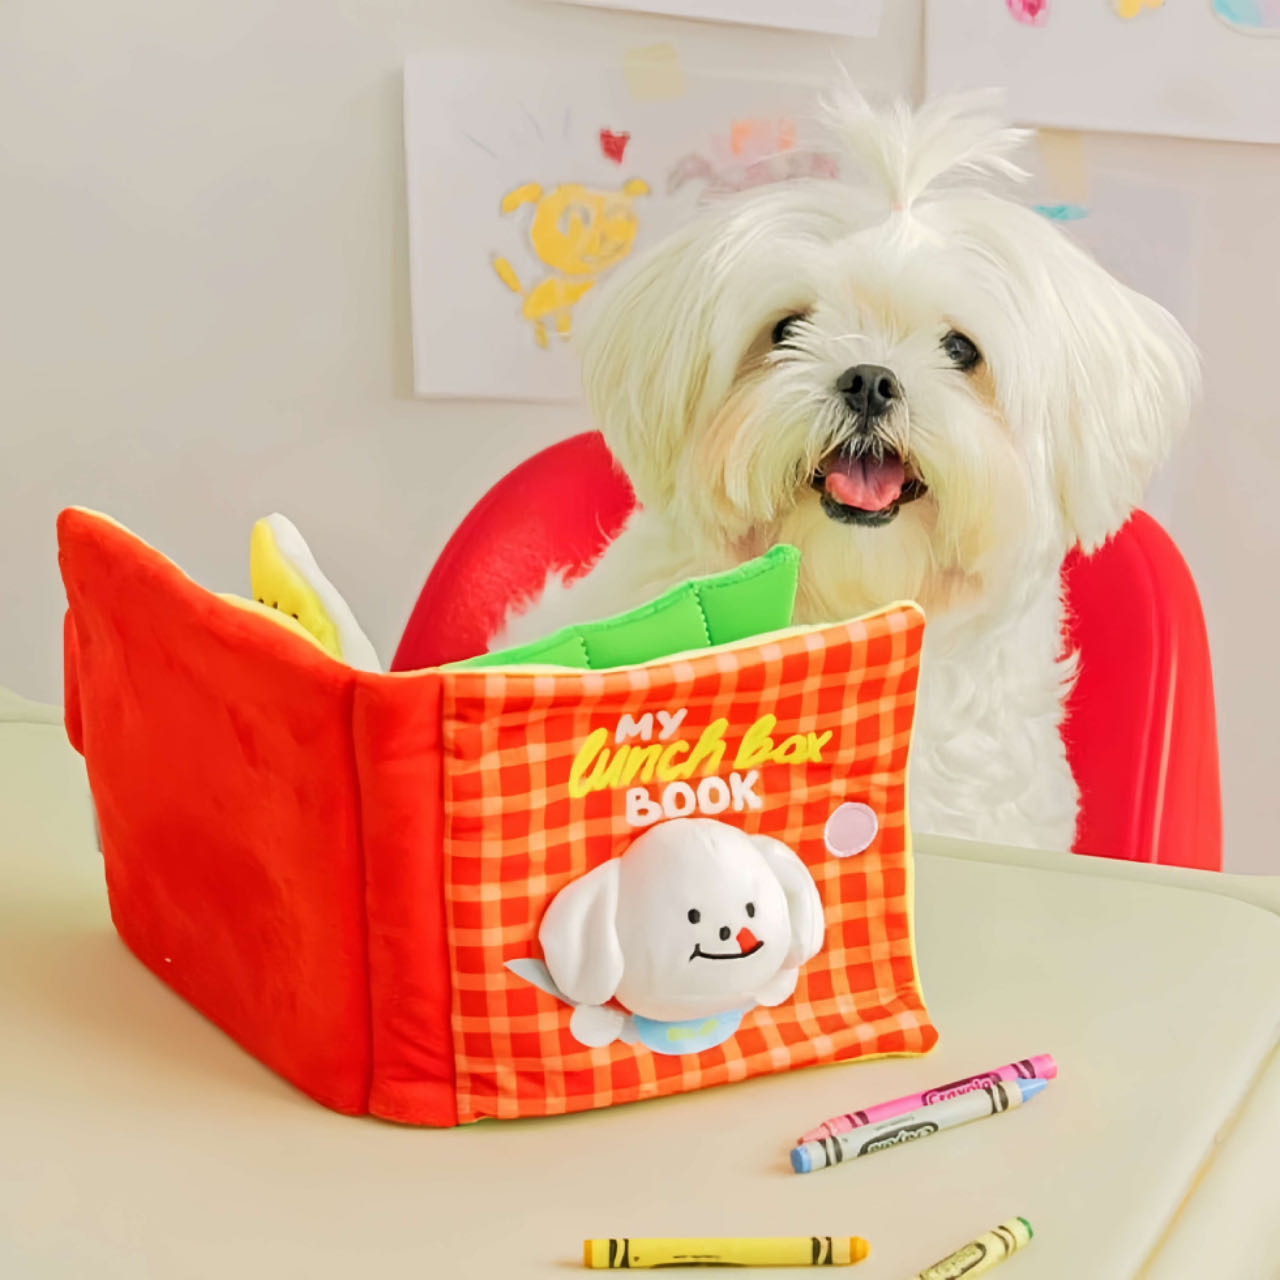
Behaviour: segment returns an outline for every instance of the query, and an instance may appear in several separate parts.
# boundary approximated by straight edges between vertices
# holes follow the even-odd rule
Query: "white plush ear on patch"
[[[570,1032],[579,1043],[592,1048],[605,1047],[623,1037],[630,1020],[623,1011],[615,1007],[585,1004],[574,1007],[570,1021]]]
[[[602,1005],[614,996],[623,974],[623,955],[616,922],[620,869],[618,860],[614,858],[568,884],[552,900],[543,917],[538,936],[552,979],[569,1000],[581,1005]]]
[[[784,967],[770,980],[753,993],[758,1004],[767,1007],[775,1007],[791,997],[798,982],[799,967]]]
[[[783,963],[785,968],[798,968],[821,950],[825,926],[822,903],[812,876],[804,862],[787,845],[776,839],[761,834],[749,837],[764,857],[770,869],[781,885],[787,903],[791,926],[791,944]]]

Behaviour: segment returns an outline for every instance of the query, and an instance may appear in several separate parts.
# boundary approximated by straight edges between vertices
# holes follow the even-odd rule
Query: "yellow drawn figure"
[[[592,288],[600,274],[626,257],[633,245],[638,223],[632,201],[638,196],[648,194],[648,183],[632,178],[618,191],[593,190],[576,183],[563,184],[545,193],[539,184],[529,183],[510,191],[502,200],[502,212],[507,215],[528,204],[535,206],[529,237],[538,259],[550,269],[550,274],[526,290],[508,259],[496,255],[493,260],[494,269],[505,285],[523,299],[522,314],[533,324],[536,341],[544,349],[548,344],[548,321],[562,339],[570,334],[573,305]]]

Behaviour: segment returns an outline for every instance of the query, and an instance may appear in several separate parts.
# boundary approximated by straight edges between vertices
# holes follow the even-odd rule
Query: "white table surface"
[[[58,1277],[554,1277],[579,1268],[584,1235],[864,1234],[873,1256],[853,1274],[868,1280],[902,1280],[999,1221],[1021,1213],[1037,1227],[1033,1245],[994,1273],[1002,1280],[1210,1277],[1214,1280],[1262,1280],[1280,1274],[1280,1070],[1272,1061],[1280,1031],[1280,921],[1264,904],[1280,901],[1276,884],[1205,877],[922,839],[917,865],[917,921],[925,994],[943,1038],[932,1056],[802,1071],[697,1094],[568,1118],[435,1132],[337,1116],[312,1103],[251,1059],[144,970],[113,936],[81,767],[56,726],[0,724],[0,1277]],[[787,1170],[789,1141],[823,1117],[1038,1052],[1055,1053],[1061,1077],[1027,1108],[849,1165],[800,1178]]]

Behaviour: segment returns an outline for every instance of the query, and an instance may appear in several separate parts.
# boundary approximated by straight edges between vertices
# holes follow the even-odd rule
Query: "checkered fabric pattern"
[[[920,995],[913,953],[909,841],[905,781],[923,625],[918,609],[902,605],[850,623],[610,672],[547,673],[488,670],[447,672],[444,701],[446,893],[459,1121],[559,1114],[716,1085],[791,1067],[876,1055],[925,1053],[937,1040]],[[566,782],[574,756],[593,729],[615,727],[622,715],[688,708],[678,736],[691,741],[717,717],[728,717],[730,750],[719,773],[728,774],[733,746],[760,716],[776,715],[775,742],[793,733],[833,731],[820,764],[765,764],[759,772],[762,809],[718,816],[783,840],[806,861],[824,904],[824,949],[803,968],[794,997],[779,1007],[754,1009],[725,1043],[697,1054],[671,1057],[620,1041],[603,1048],[584,1048],[569,1034],[570,1007],[504,968],[508,960],[538,956],[537,927],[550,900],[565,884],[624,851],[640,830],[626,824],[622,788],[571,799]],[[836,859],[824,847],[824,826],[833,809],[845,799],[867,802],[879,816],[879,835],[860,856]]]

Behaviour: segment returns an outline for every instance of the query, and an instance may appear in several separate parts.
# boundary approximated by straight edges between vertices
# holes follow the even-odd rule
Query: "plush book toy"
[[[213,595],[111,520],[73,509],[59,519],[60,559],[69,602],[66,630],[67,728],[86,761],[100,821],[111,915],[123,939],[146,965],[247,1049],[314,1098],[338,1110],[430,1125],[569,1112],[699,1088],[811,1063],[927,1051],[937,1039],[922,1002],[914,956],[905,784],[923,620],[910,603],[834,626],[790,629],[797,553],[784,547],[723,576],[687,583],[628,615],[563,632],[531,647],[440,669],[385,675],[356,621],[288,521],[273,516],[253,533],[253,600]]]

